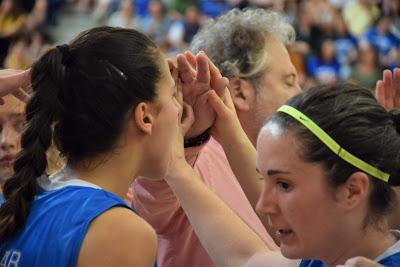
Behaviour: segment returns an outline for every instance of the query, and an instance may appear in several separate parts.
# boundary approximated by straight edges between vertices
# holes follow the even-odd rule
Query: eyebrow
[[[285,171],[277,169],[271,169],[269,170],[268,170],[266,174],[268,175],[266,176],[272,176],[280,174],[292,174],[288,171]],[[256,170],[260,175],[261,173],[260,171],[257,167]]]

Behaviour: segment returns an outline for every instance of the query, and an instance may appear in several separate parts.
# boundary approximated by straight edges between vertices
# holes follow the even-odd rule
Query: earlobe
[[[151,135],[152,134],[153,120],[154,120],[149,104],[145,103],[146,102],[142,102],[138,104],[134,110],[134,116],[137,127],[141,132]]]
[[[247,81],[246,80],[235,77],[236,78],[231,78],[229,81],[229,87],[233,102],[237,111],[242,111],[244,112],[249,111],[255,98],[255,88]]]

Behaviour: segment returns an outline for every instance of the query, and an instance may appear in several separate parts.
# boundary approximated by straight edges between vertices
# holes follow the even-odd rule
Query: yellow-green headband
[[[284,105],[278,109],[278,112],[282,112],[289,115],[298,121],[303,125],[310,131],[322,142],[333,152],[345,161],[370,175],[386,182],[389,180],[390,174],[384,172],[360,159],[344,149],[320,127],[303,113],[292,107],[287,105]]]

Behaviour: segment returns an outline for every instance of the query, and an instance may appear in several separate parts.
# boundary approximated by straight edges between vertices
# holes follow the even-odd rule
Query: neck
[[[256,126],[251,118],[242,113],[238,112],[237,113],[238,117],[241,125],[247,136],[255,148],[257,144],[257,139],[259,130],[257,126]]]
[[[341,264],[345,263],[347,259],[357,256],[362,256],[371,259],[375,259],[388,248],[393,245],[397,241],[394,235],[387,229],[384,231],[374,228],[370,227],[362,232],[357,236],[350,237],[349,239],[354,240],[351,242],[342,242],[342,244],[347,244],[341,248],[335,256],[335,258],[331,258],[324,261],[328,267],[334,267]]]
[[[138,174],[139,170],[141,157],[136,153],[132,153],[132,151],[141,151],[136,149],[124,152],[111,152],[109,155],[90,160],[90,163],[86,162],[75,164],[72,166],[78,173],[81,179],[97,185],[103,189],[124,198],[130,185]]]

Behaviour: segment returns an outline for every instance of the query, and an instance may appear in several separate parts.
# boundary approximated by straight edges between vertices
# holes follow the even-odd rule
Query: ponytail
[[[14,166],[14,175],[4,183],[3,192],[6,200],[0,208],[0,243],[4,242],[22,229],[26,222],[33,201],[38,189],[37,178],[44,174],[47,167],[47,162],[46,153],[52,142],[52,124],[59,116],[62,109],[58,97],[58,93],[59,85],[53,81],[61,81],[59,74],[63,76],[64,68],[60,63],[61,59],[60,52],[56,49],[52,49],[35,64],[32,71],[32,80],[33,94],[26,108],[26,120],[27,126],[21,138],[21,145],[22,149],[17,156]]]

